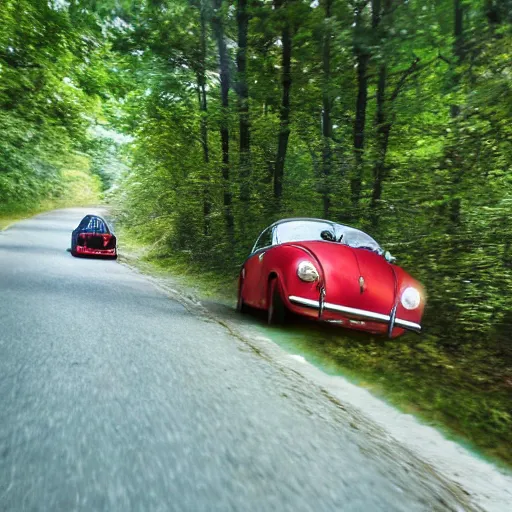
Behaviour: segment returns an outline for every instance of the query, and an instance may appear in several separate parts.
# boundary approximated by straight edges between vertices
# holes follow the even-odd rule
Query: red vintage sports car
[[[71,243],[71,254],[74,256],[93,256],[117,259],[117,242],[116,238],[108,224],[104,219],[96,215],[86,215],[81,221],[77,228],[72,232]]]
[[[326,220],[307,218],[294,218],[279,221],[266,228],[259,236],[250,255],[244,263],[240,272],[237,309],[242,312],[249,306],[267,311],[268,320],[270,324],[283,322],[289,312],[375,334],[385,334],[394,339],[408,330],[419,333],[425,302],[425,295],[422,285],[401,268],[393,264],[394,258],[382,249],[374,239],[362,231]]]

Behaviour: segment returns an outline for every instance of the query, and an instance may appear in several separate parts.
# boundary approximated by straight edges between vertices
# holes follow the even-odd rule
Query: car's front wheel
[[[267,321],[269,325],[281,325],[287,322],[288,315],[288,311],[281,295],[279,284],[276,277],[269,282],[268,291],[268,298]]]

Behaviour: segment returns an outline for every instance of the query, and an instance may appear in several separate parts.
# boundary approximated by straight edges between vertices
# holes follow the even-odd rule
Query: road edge
[[[483,507],[477,495],[471,492],[459,481],[448,474],[435,464],[425,458],[401,439],[392,434],[384,425],[376,421],[364,411],[351,403],[347,404],[339,394],[327,382],[333,378],[308,362],[302,361],[286,351],[269,338],[258,336],[253,340],[243,332],[232,322],[222,319],[213,311],[208,308],[193,292],[191,288],[181,284],[165,284],[157,273],[151,273],[148,267],[141,268],[138,258],[126,252],[122,252],[117,262],[148,280],[154,286],[169,297],[184,306],[190,313],[207,319],[224,327],[231,334],[257,355],[284,372],[291,372],[300,378],[308,382],[317,389],[318,393],[327,399],[351,417],[350,426],[372,436],[375,442],[380,444],[392,441],[408,454],[410,458],[416,460],[418,465],[437,479],[447,490],[468,507],[463,510],[478,512],[509,512],[504,509]],[[305,368],[314,369],[313,376],[311,371],[305,372]],[[372,397],[376,400],[384,404],[379,398]],[[365,393],[371,394],[366,390],[359,388]],[[343,377],[334,377],[347,381]],[[403,413],[398,413],[405,416],[412,417]],[[349,386],[358,387],[354,383]]]

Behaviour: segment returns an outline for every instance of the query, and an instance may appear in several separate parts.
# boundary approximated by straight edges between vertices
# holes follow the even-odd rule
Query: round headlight
[[[404,308],[408,310],[412,310],[417,308],[420,304],[421,298],[420,294],[418,290],[412,287],[407,287],[404,291],[401,298],[401,302]]]
[[[298,277],[302,280],[306,282],[313,282],[318,280],[319,276],[318,271],[312,263],[308,261],[303,261],[298,265],[297,272]]]

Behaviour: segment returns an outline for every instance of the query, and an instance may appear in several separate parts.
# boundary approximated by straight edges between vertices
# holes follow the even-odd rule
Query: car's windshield
[[[383,250],[375,240],[365,233],[357,229],[342,225],[325,221],[309,220],[295,220],[281,223],[276,226],[274,236],[274,243],[278,244],[290,242],[307,241],[321,241],[326,239],[321,236],[323,231],[329,231],[337,241],[341,239],[341,243],[356,248],[366,248],[382,254]]]

